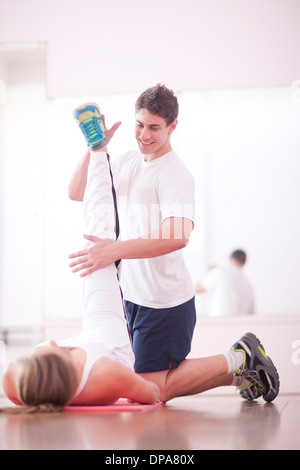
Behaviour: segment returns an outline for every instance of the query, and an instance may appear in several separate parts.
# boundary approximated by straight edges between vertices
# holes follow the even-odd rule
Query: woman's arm
[[[119,376],[118,375],[119,384],[121,384],[120,389],[120,398],[126,398],[138,403],[151,404],[155,403],[159,400],[160,392],[158,386],[152,382],[144,379],[140,376],[124,366],[124,369],[120,368],[118,372]]]
[[[159,400],[159,390],[156,384],[144,379],[127,367],[117,361],[107,358],[100,358],[93,367],[86,385],[81,393],[73,400],[72,404],[83,405],[105,405],[110,404],[116,401],[120,398],[125,398],[135,402],[152,404]]]

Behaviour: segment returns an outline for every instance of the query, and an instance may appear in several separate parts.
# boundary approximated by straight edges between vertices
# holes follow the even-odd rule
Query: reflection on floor
[[[300,420],[300,395],[279,395],[273,403],[267,404],[262,399],[252,402],[243,401],[234,391],[232,396],[214,396],[205,394],[175,399],[160,408],[147,412],[95,413],[88,412],[41,415],[0,415],[0,450],[52,450],[93,449],[116,450],[183,450],[220,449],[245,450],[300,449],[299,424]],[[3,396],[0,401],[1,406],[8,403]]]

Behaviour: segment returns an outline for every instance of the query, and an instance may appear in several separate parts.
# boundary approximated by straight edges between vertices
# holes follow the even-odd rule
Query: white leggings
[[[133,367],[134,357],[128,331],[117,268],[115,264],[98,270],[84,277],[84,297],[83,336],[89,341],[97,341],[110,350],[116,359],[129,364]],[[116,239],[116,209],[113,194],[113,184],[108,154],[104,152],[91,152],[84,203],[85,233],[105,239],[113,243]],[[87,242],[86,247],[90,246],[92,242]]]

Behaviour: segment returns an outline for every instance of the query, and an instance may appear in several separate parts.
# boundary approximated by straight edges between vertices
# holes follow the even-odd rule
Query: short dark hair
[[[231,254],[231,258],[232,258],[238,262],[242,265],[244,265],[246,262],[247,257],[245,252],[242,250],[236,250]]]
[[[135,111],[137,112],[141,109],[145,109],[154,115],[162,117],[166,122],[168,126],[173,123],[178,116],[179,107],[177,97],[175,96],[173,91],[168,89],[165,85],[157,84],[157,85],[144,91],[139,97],[136,102],[135,107]]]

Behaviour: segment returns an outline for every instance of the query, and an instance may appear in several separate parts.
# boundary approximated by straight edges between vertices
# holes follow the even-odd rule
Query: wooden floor
[[[0,415],[0,450],[70,450],[74,449],[83,450],[203,450],[300,450],[300,395],[281,395],[271,404],[266,404],[262,399],[252,402],[243,401],[236,392],[231,396],[201,394],[196,396],[175,399],[160,408],[145,412],[93,413],[89,412],[52,414],[48,415]],[[7,402],[2,397],[0,406]]]

